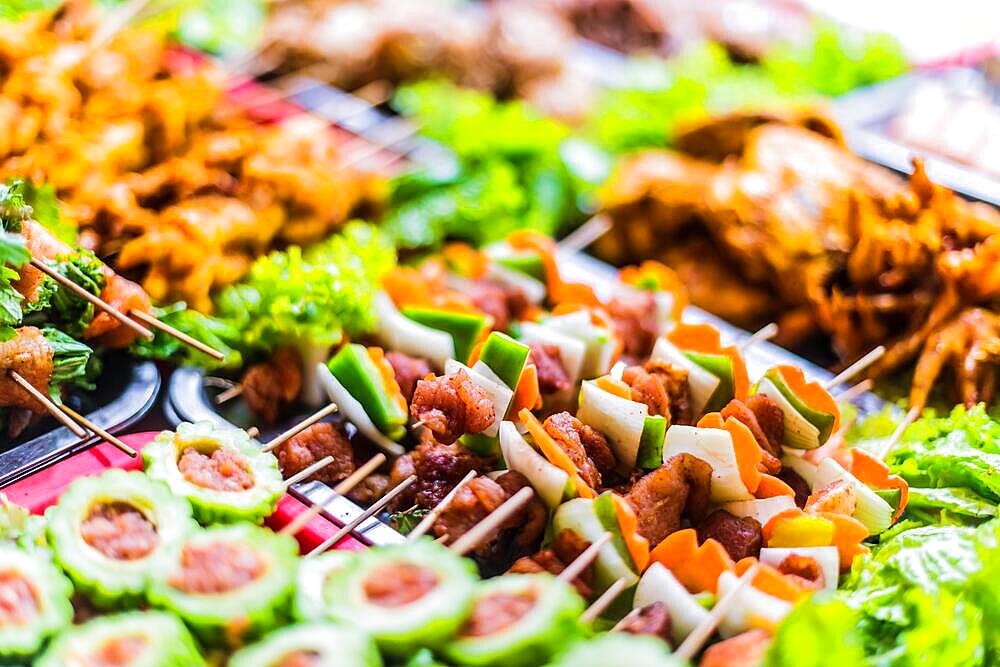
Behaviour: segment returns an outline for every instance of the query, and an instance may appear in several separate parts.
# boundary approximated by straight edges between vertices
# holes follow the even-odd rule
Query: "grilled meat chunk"
[[[712,469],[708,463],[690,454],[679,454],[668,459],[662,466],[648,473],[635,482],[626,497],[638,519],[638,532],[654,546],[681,527],[681,516],[687,515],[695,521],[703,516],[709,504]]]
[[[451,444],[464,434],[480,433],[494,423],[496,417],[494,405],[488,394],[474,382],[464,370],[459,370],[456,374],[418,381],[411,402],[411,415],[433,433],[436,439],[443,444]]]

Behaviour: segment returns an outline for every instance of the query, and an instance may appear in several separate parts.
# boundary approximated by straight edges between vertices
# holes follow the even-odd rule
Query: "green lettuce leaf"
[[[50,393],[54,400],[59,400],[62,388],[74,388],[92,391],[95,387],[94,381],[100,372],[100,361],[89,346],[50,326],[40,329],[53,351],[53,367],[50,382]]]
[[[238,368],[243,365],[243,358],[239,349],[241,338],[241,331],[228,320],[204,314],[186,307],[186,303],[178,302],[167,306],[153,309],[155,316],[161,321],[203,342],[224,355],[224,360],[220,362],[161,331],[156,331],[152,340],[138,338],[130,348],[130,353],[140,358],[158,360],[168,360],[189,365],[196,365],[207,369],[226,368]]]
[[[80,297],[72,291],[47,278],[42,286],[43,290],[48,289],[51,293],[47,299],[46,316],[49,322],[70,335],[77,337],[82,336],[95,316],[95,308],[90,302]],[[106,285],[107,279],[104,273],[104,264],[90,251],[81,249],[68,256],[59,258],[48,263],[59,273],[96,296],[100,296]]]
[[[829,596],[817,595],[797,605],[781,624],[765,656],[764,667],[838,667],[870,665],[865,656],[862,639],[857,630],[859,615],[846,604]]]

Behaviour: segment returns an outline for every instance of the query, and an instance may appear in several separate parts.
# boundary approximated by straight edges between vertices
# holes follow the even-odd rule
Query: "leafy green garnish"
[[[48,291],[49,295],[45,297],[45,316],[49,323],[72,336],[81,337],[95,316],[95,307],[88,301],[83,299],[67,288],[60,285],[50,278],[46,279],[40,287],[40,291]],[[82,249],[72,254],[49,262],[52,267],[64,276],[96,296],[100,296],[106,285],[107,279],[104,273],[104,264],[90,251]],[[42,303],[43,298],[39,298],[37,302]]]
[[[427,514],[429,510],[422,508],[413,508],[393,513],[390,518],[393,525],[397,531],[404,535],[409,534],[420,522]]]
[[[243,365],[243,356],[237,348],[241,341],[241,331],[229,321],[210,316],[188,308],[184,302],[178,302],[168,306],[154,309],[154,314],[160,321],[186,333],[225,355],[224,361],[219,362],[162,331],[156,331],[153,340],[138,338],[130,349],[130,353],[141,358],[159,360],[172,360],[176,362],[200,366],[211,369],[222,367],[229,368],[237,368]]]
[[[58,200],[51,184],[37,185],[30,181],[23,181],[21,185],[21,192],[25,202],[31,208],[31,218],[49,230],[56,238],[70,245],[76,245],[78,229],[74,223],[65,220],[60,216]]]
[[[27,14],[40,11],[50,11],[55,9],[62,5],[63,0],[6,0],[0,4],[0,19],[4,20],[13,21],[19,20]]]
[[[10,340],[15,334],[15,327],[19,325],[23,316],[21,305],[23,298],[13,287],[13,282],[18,279],[19,275],[15,269],[25,265],[30,261],[30,254],[24,244],[23,238],[19,235],[4,231],[0,231],[0,342]]]
[[[200,0],[187,3],[193,6],[182,14],[176,30],[178,38],[187,45],[218,55],[236,54],[253,50],[262,37],[267,15],[267,0]]]
[[[53,350],[52,371],[50,382],[50,392],[54,399],[58,400],[61,389],[69,387],[90,390],[95,388],[94,380],[100,371],[100,363],[90,347],[59,330],[51,327],[46,327],[40,330]]]
[[[862,642],[855,629],[860,616],[844,603],[836,599],[825,596],[817,596],[799,605],[788,615],[779,628],[765,657],[764,667],[827,667],[856,666],[868,664],[865,658]]]

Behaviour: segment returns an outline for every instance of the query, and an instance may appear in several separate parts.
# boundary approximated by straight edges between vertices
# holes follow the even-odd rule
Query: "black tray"
[[[155,403],[161,384],[161,376],[154,362],[133,360],[122,352],[107,355],[104,361],[104,369],[94,392],[72,397],[68,404],[99,426],[112,433],[124,430],[142,418]],[[100,438],[96,436],[81,440],[74,434],[51,419],[46,419],[12,442],[0,441],[0,488],[100,442]]]

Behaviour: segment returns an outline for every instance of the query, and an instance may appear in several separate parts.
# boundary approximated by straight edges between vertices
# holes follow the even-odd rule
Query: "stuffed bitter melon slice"
[[[151,611],[147,612],[133,612],[97,618],[82,625],[74,627],[58,638],[35,664],[36,667],[74,667],[86,665],[116,665],[122,667],[202,667],[206,665],[189,631],[180,620],[170,614]]]
[[[276,457],[260,450],[244,431],[233,427],[220,427],[207,422],[181,423],[175,432],[163,431],[142,452],[147,474],[166,483],[175,494],[187,497],[193,508],[195,517],[201,524],[226,523],[245,521],[259,524],[274,511],[284,491],[283,480]]]
[[[548,667],[607,667],[611,665],[627,664],[631,667],[684,667],[688,665],[686,661],[672,655],[666,642],[650,636],[637,636],[621,632],[605,634],[591,640],[579,642],[573,645],[556,660],[548,664]]]
[[[237,647],[267,630],[279,626],[286,619],[298,563],[297,544],[293,538],[245,523],[226,526],[217,526],[190,534],[160,575],[153,580],[147,597],[152,605],[176,613],[206,645]]]
[[[298,571],[293,608],[293,615],[298,619],[304,621],[320,620],[328,617],[328,607],[336,602],[330,595],[330,584],[338,573],[354,563],[359,555],[346,551],[328,551],[316,557],[301,560]]]
[[[384,652],[392,656],[403,657],[422,647],[438,647],[453,636],[468,616],[477,576],[473,562],[458,556],[445,548],[427,540],[409,544],[371,549],[360,556],[354,565],[344,569],[330,581],[330,599],[337,601],[329,609],[329,614],[336,620],[353,624],[374,638]]]
[[[144,596],[150,578],[165,565],[179,547],[184,536],[196,527],[188,501],[172,494],[168,486],[141,473],[114,469],[97,476],[76,479],[63,494],[58,504],[48,511],[48,536],[57,564],[70,575],[77,589],[99,606],[107,608],[117,603],[131,604]]]
[[[72,586],[67,578],[41,553],[28,553],[20,550],[11,545],[0,545],[0,664],[7,665],[27,661],[38,652],[45,640],[71,623],[73,611],[70,601]]]
[[[381,667],[383,662],[375,644],[372,640],[351,627],[328,623],[308,623],[279,630],[268,635],[262,640],[235,653],[228,662],[228,667],[274,667],[282,665],[335,665],[339,667]]]
[[[474,597],[472,614],[457,636],[446,645],[445,654],[454,664],[484,666],[525,666],[542,664],[562,647],[584,634],[579,619],[585,607],[585,603],[572,586],[547,574],[510,574],[481,583]]]

